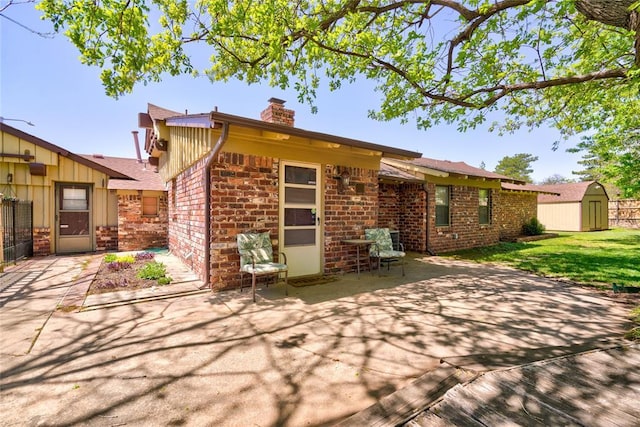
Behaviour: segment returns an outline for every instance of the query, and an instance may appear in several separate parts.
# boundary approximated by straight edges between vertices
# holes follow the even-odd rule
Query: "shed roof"
[[[147,162],[140,162],[136,159],[115,157],[110,157],[97,154],[81,156],[85,158],[109,168],[119,171],[133,178],[128,180],[118,179],[110,179],[108,185],[108,189],[165,191],[164,183],[154,167],[150,166]]]
[[[582,201],[587,191],[592,184],[601,185],[596,181],[585,181],[583,182],[542,185],[538,185],[537,187],[547,192],[559,193],[557,197],[549,194],[540,194],[538,197],[538,203],[555,203],[578,202]],[[603,187],[603,191],[606,193]]]
[[[115,178],[123,180],[129,180],[133,178],[120,171],[116,170],[87,158],[73,153],[63,148],[35,136],[22,131],[0,122],[0,131],[1,131],[38,146],[72,160],[83,165],[98,171],[104,173],[111,178]]]

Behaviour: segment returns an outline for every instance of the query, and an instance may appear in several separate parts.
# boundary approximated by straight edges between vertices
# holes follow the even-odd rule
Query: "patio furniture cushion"
[[[264,263],[262,264],[255,264],[255,267],[251,264],[247,264],[241,267],[241,271],[252,274],[258,274],[258,275],[262,274],[277,273],[288,269],[287,265],[278,263]]]
[[[370,245],[369,251],[370,259],[375,259],[376,261],[378,271],[380,275],[380,264],[383,262],[387,263],[388,269],[391,262],[400,262],[403,276],[405,275],[404,268],[404,258],[406,254],[403,250],[398,250],[394,247],[390,232],[388,228],[377,228],[375,229],[365,229],[365,238],[368,240],[374,241],[374,243]],[[399,249],[403,249],[402,243],[398,242]]]
[[[241,258],[241,266],[250,265],[255,262],[256,264],[263,263],[269,263],[273,262],[273,251],[269,233],[267,231],[262,233],[252,233],[238,234],[237,237],[238,248]]]
[[[251,274],[252,280],[252,287],[253,301],[256,301],[255,293],[256,287],[256,276],[271,274],[279,276],[280,273],[284,273],[285,287],[285,294],[288,294],[287,286],[288,276],[288,267],[286,261],[286,256],[283,252],[280,259],[284,261],[283,263],[274,262],[273,255],[273,249],[269,232],[264,232],[260,233],[242,233],[237,235],[238,250],[240,257],[240,271],[241,275],[240,286],[242,292],[243,282],[242,277],[243,273]]]
[[[370,256],[378,258],[397,258],[405,256],[405,252],[401,251],[395,250],[393,246],[393,242],[388,228],[379,228],[375,229],[365,229],[365,239],[375,241],[376,243],[370,246]]]

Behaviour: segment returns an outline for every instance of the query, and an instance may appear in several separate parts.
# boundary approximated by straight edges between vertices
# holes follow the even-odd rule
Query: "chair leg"
[[[402,274],[403,278],[405,276],[405,272],[404,265],[405,265],[404,258],[401,258],[400,261],[401,262]]]
[[[256,274],[252,274],[252,291],[253,301],[255,304],[256,300]]]
[[[288,296],[288,271],[285,271],[285,295]]]
[[[243,288],[244,279],[244,275],[241,271],[240,276],[241,276],[240,279],[240,292],[242,292]]]

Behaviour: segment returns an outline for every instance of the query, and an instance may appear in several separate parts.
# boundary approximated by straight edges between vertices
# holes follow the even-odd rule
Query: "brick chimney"
[[[285,109],[284,105],[286,101],[276,98],[271,98],[268,100],[269,106],[261,112],[261,119],[262,121],[294,127],[294,119],[295,111],[290,109]]]

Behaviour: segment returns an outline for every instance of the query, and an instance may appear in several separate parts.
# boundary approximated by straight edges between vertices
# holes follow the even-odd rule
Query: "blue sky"
[[[206,78],[194,78],[190,76],[167,77],[160,83],[136,86],[133,93],[116,100],[105,95],[99,78],[100,70],[81,65],[77,51],[63,35],[57,35],[53,38],[42,38],[0,16],[0,117],[29,120],[35,127],[14,120],[6,123],[78,154],[100,154],[122,157],[136,157],[131,132],[137,129],[137,113],[145,111],[148,102],[178,111],[187,110],[191,113],[209,112],[216,107],[222,112],[258,119],[269,98],[275,97],[287,100],[286,107],[296,110],[296,127],[422,152],[425,157],[465,162],[473,166],[485,163],[488,170],[493,170],[501,158],[519,153],[530,153],[540,158],[533,165],[533,180],[539,181],[556,173],[573,179],[572,171],[581,169],[577,163],[582,156],[565,152],[566,148],[572,147],[578,140],[563,142],[559,150],[553,152],[551,144],[559,138],[555,129],[524,130],[502,137],[483,128],[460,134],[454,125],[442,125],[426,130],[418,130],[412,122],[403,125],[398,122],[377,122],[367,118],[367,111],[378,106],[379,95],[372,90],[373,84],[363,80],[351,85],[345,85],[339,92],[318,91],[318,114],[312,114],[308,105],[298,104],[294,90],[284,91],[264,85],[247,85],[241,82],[212,83]],[[50,24],[41,21],[32,4],[18,4],[8,8],[3,14],[37,31],[50,32]]]

